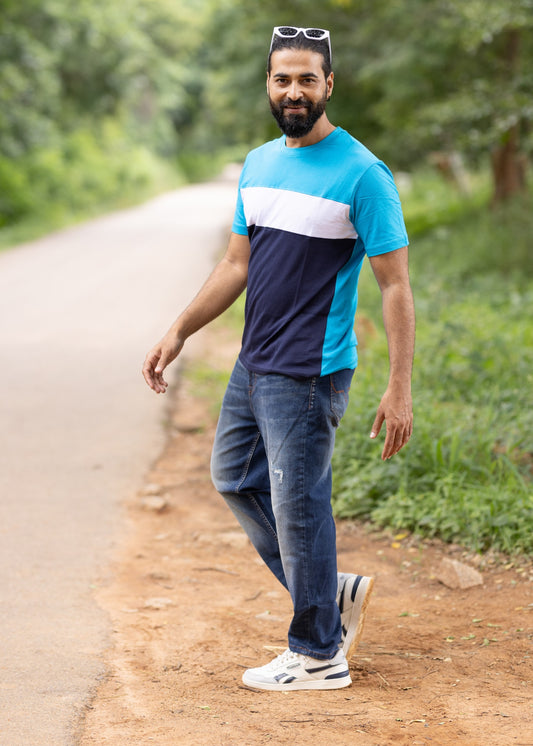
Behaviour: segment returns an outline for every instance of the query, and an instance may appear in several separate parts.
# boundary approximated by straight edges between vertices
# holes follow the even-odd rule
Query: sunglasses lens
[[[280,35],[284,37],[293,37],[298,35],[299,31],[296,27],[292,27],[286,26],[284,27],[279,27],[277,30],[279,34]]]
[[[324,38],[326,34],[324,30],[323,29],[313,28],[308,28],[310,29],[306,29],[306,36],[309,38],[314,38],[319,39]]]

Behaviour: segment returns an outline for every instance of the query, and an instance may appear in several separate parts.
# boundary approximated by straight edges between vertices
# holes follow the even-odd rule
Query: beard
[[[315,124],[325,111],[326,105],[328,99],[324,97],[314,104],[306,99],[301,99],[294,101],[285,99],[276,105],[269,96],[270,109],[279,127],[284,134],[290,138],[296,139],[301,138],[310,133]],[[284,114],[284,108],[289,106],[296,106],[303,107],[307,110],[305,114]]]

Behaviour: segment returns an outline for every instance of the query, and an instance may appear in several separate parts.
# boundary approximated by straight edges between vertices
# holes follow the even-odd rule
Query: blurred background
[[[114,0],[0,0],[0,245],[5,247],[63,224],[143,200],[167,189],[216,176],[227,162],[241,162],[249,149],[279,134],[269,112],[265,91],[266,60],[273,25],[323,26],[331,30],[336,86],[328,112],[332,122],[345,128],[392,167],[401,193],[411,245],[412,274],[418,313],[417,359],[415,368],[416,436],[404,454],[383,469],[359,422],[372,422],[376,399],[384,384],[381,359],[386,350],[375,283],[364,274],[358,331],[363,352],[358,394],[339,438],[335,505],[338,515],[369,517],[380,523],[469,543],[473,548],[533,552],[532,444],[533,296],[532,201],[528,163],[533,145],[533,0],[282,0]]]
[[[265,99],[265,64],[273,25],[288,24],[328,27],[332,32],[336,89],[330,106],[331,120],[342,125],[397,170],[409,172],[431,164],[467,194],[471,188],[466,170],[483,167],[492,171],[491,193],[498,201],[525,189],[527,155],[532,146],[533,92],[533,3],[529,0],[379,0],[271,1],[267,5],[245,0],[59,0],[1,0],[0,27],[0,227],[12,226],[40,212],[60,221],[62,214],[137,196],[140,189],[157,189],[180,180],[204,178],[217,170],[225,158],[240,159],[250,147],[278,134]]]

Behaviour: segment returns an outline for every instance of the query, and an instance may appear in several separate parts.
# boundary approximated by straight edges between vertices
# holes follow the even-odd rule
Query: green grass
[[[409,227],[410,214],[420,214],[420,196],[415,211],[406,199],[405,214],[411,237],[410,260],[417,315],[417,340],[413,385],[415,428],[410,444],[388,463],[380,462],[380,444],[367,438],[376,410],[388,378],[386,340],[380,324],[380,297],[367,267],[362,277],[360,313],[371,317],[378,328],[362,350],[349,410],[340,428],[334,460],[334,509],[338,516],[370,519],[379,526],[408,530],[424,536],[436,536],[481,551],[490,548],[508,553],[533,553],[533,286],[533,253],[530,247],[533,224],[531,205],[520,200],[493,213],[474,198],[453,222],[448,221],[424,233]]]

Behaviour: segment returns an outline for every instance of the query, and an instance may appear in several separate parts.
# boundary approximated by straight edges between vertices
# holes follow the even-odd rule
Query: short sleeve
[[[385,164],[379,161],[375,163],[367,169],[361,178],[356,190],[353,208],[354,212],[354,226],[368,256],[378,255],[399,249],[409,244],[399,196],[392,174]]]
[[[236,206],[234,216],[232,227],[232,232],[241,235],[248,235],[248,229],[244,209],[241,191],[241,187],[243,182],[243,177],[246,166],[246,162],[240,176],[239,183]]]

